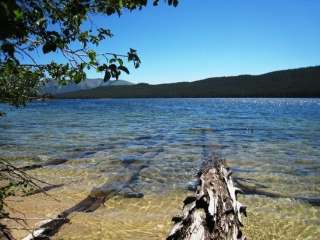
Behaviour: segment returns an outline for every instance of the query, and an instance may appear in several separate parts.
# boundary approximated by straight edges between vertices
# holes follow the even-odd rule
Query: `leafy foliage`
[[[45,80],[49,78],[55,79],[61,84],[72,82],[79,83],[86,78],[86,70],[92,68],[104,73],[104,80],[118,79],[121,73],[130,73],[124,63],[125,61],[132,62],[135,68],[139,68],[141,61],[136,50],[131,49],[125,54],[117,54],[109,52],[103,53],[97,53],[94,49],[100,42],[113,36],[111,29],[101,28],[85,28],[83,22],[91,21],[90,16],[97,13],[110,16],[114,14],[121,15],[124,10],[132,11],[141,9],[149,4],[147,0],[67,0],[63,1],[49,0],[2,0],[0,4],[0,20],[1,24],[0,39],[0,101],[19,106],[23,105],[28,99]],[[48,64],[38,63],[33,57],[34,52],[43,54],[60,53],[65,57],[66,63],[52,62]],[[177,6],[178,0],[167,0],[168,5]],[[151,0],[154,6],[158,5],[159,0]]]
[[[7,63],[0,67],[0,100],[3,102],[12,104],[16,106],[20,106],[25,104],[29,100],[30,96],[36,95],[36,90],[38,85],[39,79],[43,76],[43,72],[39,69],[32,70],[32,68],[20,66],[11,61],[7,61]]]

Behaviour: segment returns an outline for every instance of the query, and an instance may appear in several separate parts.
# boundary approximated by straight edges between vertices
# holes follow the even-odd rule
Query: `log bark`
[[[12,235],[10,231],[7,227],[6,225],[0,223],[0,239],[7,240],[16,240]]]
[[[207,161],[198,174],[198,185],[195,195],[187,197],[184,201],[184,205],[182,215],[172,219],[175,223],[175,224],[171,232],[167,238],[167,240],[238,240],[245,239],[241,231],[242,224],[241,217],[242,213],[246,215],[246,207],[237,201],[237,195],[241,190],[234,187],[230,169],[226,167],[225,162],[222,160],[212,157],[209,161]]]

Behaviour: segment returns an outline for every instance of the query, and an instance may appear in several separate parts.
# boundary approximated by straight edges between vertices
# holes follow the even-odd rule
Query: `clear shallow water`
[[[61,195],[76,191],[85,197],[92,187],[121,179],[128,171],[128,166],[146,165],[132,185],[134,190],[145,194],[144,199],[122,199],[115,201],[124,209],[130,210],[136,204],[149,210],[141,224],[126,224],[117,211],[117,207],[102,209],[89,216],[82,213],[74,218],[78,223],[60,233],[68,239],[68,233],[77,239],[77,235],[74,230],[84,228],[79,222],[85,219],[91,227],[103,215],[110,225],[99,228],[108,229],[108,236],[100,229],[100,235],[92,235],[94,227],[88,229],[87,233],[92,237],[109,239],[116,238],[121,239],[119,230],[109,228],[118,222],[124,230],[123,237],[135,230],[135,239],[149,239],[153,235],[155,240],[163,237],[170,229],[170,218],[174,212],[179,212],[179,202],[187,193],[185,189],[194,176],[205,157],[212,152],[226,159],[229,165],[234,169],[236,177],[250,178],[267,186],[265,190],[283,194],[289,197],[320,197],[320,99],[147,99],[107,100],[58,100],[43,102],[35,102],[22,109],[14,109],[0,104],[0,110],[7,112],[7,116],[0,119],[0,156],[17,161],[21,165],[59,157],[71,159],[65,164],[35,171],[36,175],[56,183],[69,183],[64,188],[53,190],[53,194]],[[254,196],[247,196],[242,200],[249,204],[249,215],[246,231],[251,238],[257,239],[290,239],[290,233],[295,229],[300,229],[302,239],[314,239],[319,234],[320,214],[319,207],[314,207],[308,204],[290,200],[290,198],[276,199]],[[154,228],[150,222],[157,221],[161,229],[160,234]],[[110,214],[118,216],[113,223],[108,222],[107,218]],[[170,206],[167,210],[162,204]]]

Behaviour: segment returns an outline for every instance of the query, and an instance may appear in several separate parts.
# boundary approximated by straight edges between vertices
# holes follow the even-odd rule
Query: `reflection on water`
[[[0,106],[2,111],[7,111],[7,117],[0,120],[0,156],[5,157],[22,165],[43,162],[56,158],[68,158],[66,163],[32,171],[33,174],[54,184],[64,183],[63,187],[51,190],[51,194],[63,202],[41,201],[47,198],[42,195],[36,195],[21,199],[15,203],[16,207],[27,212],[34,217],[51,217],[85,198],[92,188],[111,182],[121,181],[126,174],[137,167],[144,166],[135,180],[130,182],[130,188],[137,192],[143,192],[145,197],[138,199],[130,199],[117,196],[108,200],[104,206],[92,213],[73,213],[70,224],[65,225],[55,237],[59,239],[160,239],[166,236],[171,227],[170,218],[181,209],[182,199],[188,194],[186,187],[193,179],[204,158],[213,151],[226,159],[235,172],[235,177],[249,178],[267,187],[266,190],[291,197],[320,197],[320,100],[311,99],[141,99],[139,100],[79,100],[53,101],[34,103],[23,109],[11,109],[4,105]],[[251,239],[316,239],[320,232],[320,208],[288,198],[277,199],[260,196],[244,196],[241,200],[249,205],[245,231]]]

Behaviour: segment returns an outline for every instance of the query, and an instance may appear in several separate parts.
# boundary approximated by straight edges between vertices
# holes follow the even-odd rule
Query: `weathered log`
[[[207,161],[198,174],[198,184],[196,192],[194,196],[187,197],[184,201],[183,211],[181,216],[172,218],[175,224],[167,239],[168,240],[236,240],[245,239],[240,228],[242,227],[241,216],[243,212],[246,216],[246,207],[237,201],[237,195],[241,190],[234,187],[231,175],[231,171],[225,165],[225,161],[212,157],[212,160]]]
[[[0,223],[0,239],[7,240],[15,240],[15,239],[12,235],[10,231],[7,227],[6,225]]]

